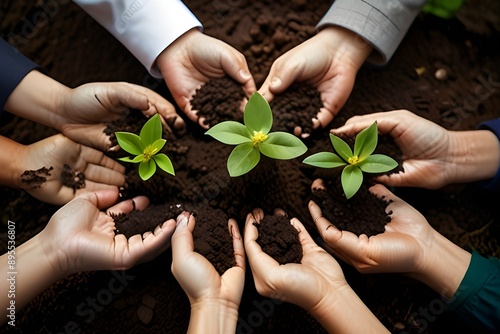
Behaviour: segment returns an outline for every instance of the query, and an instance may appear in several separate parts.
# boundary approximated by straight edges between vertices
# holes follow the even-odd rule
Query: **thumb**
[[[83,199],[91,203],[95,207],[99,209],[104,209],[109,207],[115,203],[118,199],[119,194],[118,193],[118,188],[113,188],[111,189],[105,189],[92,192],[87,192],[75,197],[75,200]]]

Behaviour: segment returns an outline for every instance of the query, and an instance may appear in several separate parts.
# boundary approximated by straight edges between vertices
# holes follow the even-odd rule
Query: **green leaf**
[[[145,123],[140,132],[140,137],[144,145],[144,146],[148,146],[154,143],[158,139],[162,139],[162,126],[159,114],[156,114],[152,117]]]
[[[289,133],[283,132],[274,132],[268,134],[268,138],[263,142],[259,143],[258,146],[260,152],[267,156],[275,159],[286,160],[292,159],[297,157],[303,154],[307,151],[307,147],[300,139],[293,135]]]
[[[230,176],[234,177],[242,175],[248,172],[255,167],[258,163],[260,159],[260,153],[257,147],[253,147],[252,143],[244,143],[235,147],[231,153],[227,161],[227,166]]]
[[[330,139],[335,150],[339,155],[339,156],[347,162],[349,158],[353,157],[353,154],[351,149],[347,143],[345,141],[338,137],[331,134],[330,135]]]
[[[139,166],[139,175],[143,181],[145,181],[152,177],[156,171],[156,163],[152,160],[151,159],[146,162],[141,162]]]
[[[364,160],[358,164],[359,168],[364,172],[371,173],[382,173],[387,172],[397,167],[398,163],[393,159],[385,155],[379,154],[375,154],[368,157]]]
[[[360,187],[362,183],[363,179],[363,174],[361,170],[358,166],[352,165],[347,165],[343,170],[341,176],[341,181],[344,192],[347,199],[349,199],[356,194]]]
[[[164,139],[158,139],[151,145],[151,149],[154,150],[156,150],[156,152],[159,152],[164,146],[166,142],[166,140]]]
[[[170,174],[175,176],[175,173],[174,168],[171,161],[169,157],[162,153],[155,155],[152,157],[158,166],[159,167],[166,172]]]
[[[354,148],[354,155],[358,157],[359,161],[362,161],[372,154],[377,146],[378,138],[377,122],[374,122],[372,125],[362,131],[356,136]]]
[[[134,157],[135,158],[126,157],[118,158],[118,160],[131,163],[139,163],[143,161],[145,155],[141,154]]]
[[[340,158],[340,157],[333,153],[329,152],[320,152],[310,156],[303,160],[303,163],[322,168],[334,168],[348,164]]]
[[[252,140],[247,128],[243,124],[233,121],[226,121],[218,124],[214,126],[204,133],[211,136],[217,140],[225,144],[232,145],[238,145],[247,142],[251,142]]]
[[[261,131],[265,134],[268,134],[271,129],[273,122],[273,115],[270,107],[268,103],[260,93],[256,92],[252,94],[252,95],[246,105],[244,115],[244,123],[248,130],[251,136],[255,131],[257,132]]]
[[[145,147],[142,142],[140,137],[135,134],[127,132],[115,132],[116,137],[119,145],[122,149],[131,154],[136,155],[142,154]]]

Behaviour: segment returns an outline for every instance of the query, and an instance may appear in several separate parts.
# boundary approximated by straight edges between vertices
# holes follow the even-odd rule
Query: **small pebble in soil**
[[[435,72],[435,78],[438,80],[443,81],[447,79],[448,75],[447,71],[445,69],[441,68]]]

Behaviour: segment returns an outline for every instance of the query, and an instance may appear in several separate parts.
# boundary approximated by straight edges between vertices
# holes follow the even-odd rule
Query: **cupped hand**
[[[295,218],[291,219],[290,223],[299,232],[298,237],[303,250],[303,256],[300,264],[292,263],[281,265],[269,255],[264,252],[256,241],[258,237],[258,230],[254,223],[261,224],[264,217],[263,210],[255,209],[252,213],[248,214],[246,219],[244,236],[245,248],[252,272],[257,290],[261,295],[296,304],[308,311],[312,311],[319,305],[326,296],[330,296],[338,289],[342,289],[348,286],[340,266],[334,258],[315,243],[300,221]]]
[[[64,113],[63,118],[57,121],[59,130],[66,136],[77,142],[102,150],[110,149],[111,143],[108,135],[103,132],[107,123],[125,116],[132,109],[136,109],[142,112],[146,117],[150,117],[157,113],[162,117],[162,122],[166,128],[172,127],[177,131],[183,131],[185,124],[181,117],[176,113],[175,108],[170,102],[155,92],[145,87],[125,82],[115,82],[111,83],[89,83],[70,90],[62,99],[61,109]]]
[[[227,44],[219,40],[208,36],[202,33],[197,29],[192,29],[184,34],[168,47],[158,56],[157,64],[172,95],[178,105],[190,119],[204,127],[209,127],[197,115],[197,111],[192,109],[191,100],[199,88],[211,79],[220,78],[227,74],[243,86],[247,98],[256,90],[255,84],[243,54]]]
[[[57,134],[27,146],[23,153],[19,164],[25,170],[34,172],[39,171],[37,177],[45,178],[40,185],[28,182],[21,176],[20,186],[37,199],[52,204],[61,205],[68,202],[78,195],[84,193],[102,189],[115,189],[125,183],[125,168],[117,162],[106,156],[102,152],[74,142],[61,134]],[[61,176],[63,170],[70,173],[81,183],[80,173],[84,174],[85,180],[82,188],[76,190],[62,183]],[[48,173],[39,172],[44,166]],[[64,165],[69,166],[67,170]]]
[[[194,217],[184,212],[177,219],[177,226],[172,238],[172,273],[182,287],[189,299],[192,308],[201,304],[207,303],[211,305],[220,303],[237,311],[239,307],[244,285],[245,271],[245,253],[242,238],[236,223],[232,218],[228,222],[228,229],[233,241],[235,265],[220,276],[212,264],[202,255],[194,251],[194,245],[192,233],[195,227],[196,221]]]
[[[264,84],[259,88],[259,92],[270,102],[275,95],[284,92],[294,81],[305,81],[316,87],[320,93],[323,106],[313,120],[313,128],[326,127],[343,106],[347,100],[353,88],[357,72],[372,50],[371,46],[356,34],[339,27],[327,27],[311,38],[279,57],[273,64]],[[294,132],[305,137],[309,134],[301,133],[302,129],[298,129]]]
[[[438,125],[406,110],[375,113],[361,116],[355,116],[348,120],[344,126],[332,130],[332,134],[345,134],[352,137],[377,120],[379,132],[391,135],[403,154],[403,164],[404,172],[395,173],[377,177],[376,181],[392,186],[408,186],[435,189],[450,183],[455,177],[457,167],[454,162],[456,158],[452,152],[453,139],[450,132]]]
[[[117,189],[89,192],[77,197],[59,210],[54,214],[45,228],[40,234],[40,240],[44,253],[54,269],[64,276],[81,271],[98,270],[122,270],[127,269],[140,262],[149,261],[169,247],[170,243],[170,238],[175,228],[175,220],[169,220],[156,228],[153,233],[146,233],[142,236],[135,235],[127,239],[123,234],[115,235],[115,223],[110,214],[129,213],[133,210],[143,210],[148,206],[149,202],[147,198],[142,196],[121,202],[108,209],[107,213],[99,210],[112,206],[118,199]]]
[[[433,242],[436,232],[419,212],[408,204],[394,195],[382,185],[378,184],[369,188],[373,195],[388,202],[386,213],[391,217],[391,221],[385,227],[385,232],[369,237],[363,234],[359,236],[345,230],[341,231],[331,222],[323,216],[320,208],[314,201],[310,201],[309,208],[311,216],[314,221],[321,236],[329,250],[336,256],[353,266],[362,273],[398,272],[403,273],[419,273],[427,260],[432,254]],[[315,187],[319,188],[323,186],[315,182]]]

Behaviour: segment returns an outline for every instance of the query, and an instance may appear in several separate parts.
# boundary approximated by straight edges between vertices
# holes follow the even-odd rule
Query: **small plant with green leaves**
[[[273,122],[273,117],[271,109],[267,101],[256,91],[250,98],[246,105],[244,115],[244,124],[234,121],[227,121],[219,123],[207,131],[206,134],[225,144],[232,145],[237,145],[231,153],[227,161],[227,167],[231,177],[241,176],[254,168],[260,160],[261,153],[270,158],[281,160],[287,160],[295,158],[306,152],[307,148],[301,140],[292,134],[284,132],[270,132]]]
[[[139,135],[127,132],[115,132],[116,137],[119,145],[123,150],[135,156],[136,157],[126,157],[120,158],[117,160],[133,163],[139,163],[139,176],[145,181],[152,177],[156,171],[157,166],[171,175],[175,175],[174,169],[171,161],[167,155],[158,152],[164,147],[166,140],[162,138],[162,127],[159,115],[155,113],[144,125],[141,130]]]
[[[327,152],[320,152],[312,155],[304,159],[303,163],[322,168],[330,168],[343,167],[341,178],[341,182],[346,198],[349,199],[354,196],[361,186],[363,179],[363,172],[368,173],[383,173],[391,170],[398,166],[398,163],[393,159],[385,155],[379,154],[373,154],[378,142],[378,131],[377,124],[375,121],[373,124],[359,133],[355,138],[354,153],[345,141],[338,137],[330,134],[331,143],[338,154]]]

